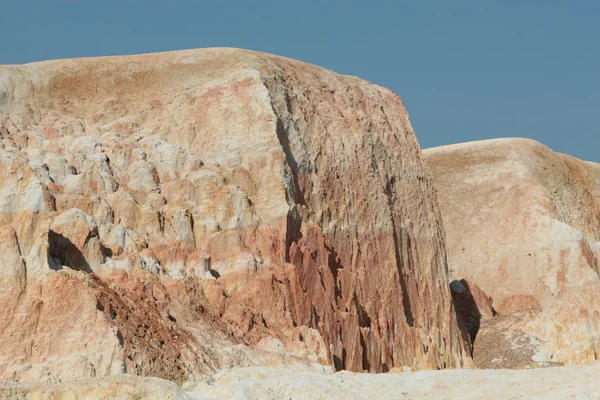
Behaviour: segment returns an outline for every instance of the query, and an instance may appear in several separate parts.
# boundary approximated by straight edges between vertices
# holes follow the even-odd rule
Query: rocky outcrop
[[[527,362],[554,363],[588,362],[598,358],[600,315],[598,261],[600,254],[600,166],[556,153],[539,143],[523,139],[502,139],[447,146],[425,150],[425,158],[433,173],[447,236],[450,277],[476,284],[493,299],[493,306],[503,321],[489,321],[491,327],[488,360],[496,362],[496,366],[510,366],[495,351],[504,347],[510,353],[516,350],[529,354]],[[504,345],[498,342],[507,338],[512,342]],[[475,361],[479,344],[475,343]]]
[[[0,182],[1,233],[8,254],[2,255],[3,283],[15,291],[3,297],[0,318],[0,350],[0,378],[36,380],[44,369],[47,378],[105,375],[123,371],[182,380],[228,365],[246,365],[265,358],[242,344],[264,349],[278,342],[287,352],[345,370],[383,372],[394,367],[441,368],[461,366],[466,345],[457,326],[447,282],[444,235],[434,193],[420,157],[419,146],[400,98],[390,91],[361,80],[288,59],[235,49],[208,49],[140,56],[68,60],[0,67],[0,169],[7,178]]]

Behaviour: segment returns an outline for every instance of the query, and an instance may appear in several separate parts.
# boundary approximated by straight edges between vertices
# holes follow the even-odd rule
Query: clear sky
[[[143,53],[192,48],[221,46],[247,48],[278,54],[312,63],[346,74],[355,75],[390,88],[402,96],[422,147],[498,137],[530,137],[558,151],[600,163],[600,1],[507,0],[503,1],[318,1],[151,1],[34,1],[0,0],[0,64],[22,63],[57,58]]]

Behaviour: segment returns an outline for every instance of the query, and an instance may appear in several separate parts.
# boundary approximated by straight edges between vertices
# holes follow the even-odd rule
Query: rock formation
[[[208,49],[138,56],[64,60],[0,68],[0,237],[4,250],[0,256],[1,297],[0,316],[0,378],[30,380],[101,376],[123,372],[182,380],[229,365],[246,365],[266,358],[260,349],[283,348],[286,352],[345,370],[383,372],[395,367],[440,368],[461,366],[467,345],[458,329],[449,290],[443,230],[434,192],[420,157],[419,146],[400,98],[390,91],[364,81],[285,58],[235,49]]]
[[[504,346],[509,351],[521,348],[530,352],[527,362],[554,363],[589,362],[598,358],[600,338],[600,310],[598,258],[600,254],[600,166],[554,152],[537,142],[523,139],[502,139],[454,145],[425,150],[425,158],[433,173],[447,237],[448,260],[451,278],[462,279],[477,285],[493,299],[493,307],[502,321],[489,321],[496,331],[488,345],[497,350]],[[504,361],[499,354],[491,352],[488,359],[498,366],[517,366]],[[475,358],[477,363],[478,342],[475,342]]]

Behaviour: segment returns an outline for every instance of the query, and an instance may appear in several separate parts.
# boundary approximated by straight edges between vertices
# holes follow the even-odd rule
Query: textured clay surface
[[[492,306],[498,316],[490,318],[482,317],[480,332],[474,346],[475,362],[482,367],[523,367],[533,362],[545,365],[590,362],[598,359],[600,338],[600,282],[598,267],[600,252],[600,166],[554,152],[540,143],[524,139],[499,139],[448,146],[425,150],[423,155],[433,174],[447,237],[448,261],[451,279],[462,279],[481,288],[492,300]]]
[[[394,367],[429,368],[461,367],[468,352],[468,339],[459,331],[448,284],[444,234],[437,202],[407,113],[397,94],[362,80],[284,58],[236,49],[206,49],[139,56],[63,60],[0,68],[0,238],[3,248],[0,258],[0,379],[35,380],[101,376],[124,372],[168,378],[179,382],[228,366],[275,362],[289,355],[351,371],[385,372]]]

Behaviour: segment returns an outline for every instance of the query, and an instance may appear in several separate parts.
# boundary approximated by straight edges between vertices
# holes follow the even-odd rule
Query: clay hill
[[[597,362],[600,337],[600,166],[556,153],[541,144],[526,139],[500,139],[421,150],[400,96],[361,79],[281,57],[238,49],[201,49],[148,55],[61,60],[0,68],[0,399],[164,398],[370,398],[377,393],[384,397],[439,398],[583,397],[599,391]]]
[[[425,150],[424,157],[433,174],[447,239],[448,262],[451,279],[464,280],[466,285],[478,291],[474,297],[481,319],[481,327],[474,344],[475,363],[483,367],[523,367],[534,362],[550,365],[597,361],[600,348],[600,284],[598,258],[600,254],[600,165],[581,161],[572,157],[554,152],[540,143],[524,139],[499,139],[454,145]]]
[[[444,230],[432,183],[421,159],[419,146],[401,99],[391,91],[359,79],[280,57],[236,49],[206,49],[138,56],[61,60],[0,68],[0,285],[0,379],[40,382],[127,373],[171,379],[180,383],[226,367],[280,363],[291,357],[358,372],[385,372],[394,368],[455,368],[469,362],[469,340],[458,328],[448,281]]]

